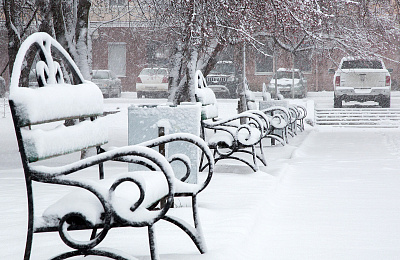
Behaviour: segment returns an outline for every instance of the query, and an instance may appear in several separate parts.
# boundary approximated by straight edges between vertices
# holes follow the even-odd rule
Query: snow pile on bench
[[[55,119],[65,119],[78,116],[88,116],[103,115],[103,97],[99,88],[94,83],[86,81],[85,83],[77,85],[61,84],[50,84],[43,87],[34,89],[30,88],[21,88],[23,87],[14,88],[10,95],[9,99],[13,101],[18,109],[17,113],[20,118],[20,125],[26,125],[51,121]]]
[[[39,129],[28,130],[26,129],[21,129],[21,134],[26,145],[25,148],[25,152],[30,162],[77,151],[87,148],[107,143],[108,139],[108,132],[105,118],[100,118],[93,121],[88,120],[75,125],[66,127],[62,124],[51,130]]]
[[[201,103],[202,105],[202,120],[207,119],[214,118],[218,117],[218,110],[216,98],[214,92],[209,88],[206,87],[202,88],[196,88],[196,93],[197,101]]]

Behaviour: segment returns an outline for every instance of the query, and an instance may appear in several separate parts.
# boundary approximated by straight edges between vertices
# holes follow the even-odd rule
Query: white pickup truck
[[[333,83],[334,85],[334,108],[342,108],[342,101],[348,102],[349,101],[356,101],[360,102],[373,101],[378,102],[381,107],[390,107],[391,77],[389,71],[385,66],[382,60],[376,59],[368,59],[353,57],[343,57],[337,70],[329,69],[330,73],[334,73]]]

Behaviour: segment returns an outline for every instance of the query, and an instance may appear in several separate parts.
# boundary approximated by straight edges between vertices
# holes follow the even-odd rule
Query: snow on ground
[[[268,165],[255,174],[239,164],[221,162],[209,186],[199,196],[200,215],[208,250],[204,255],[199,254],[194,245],[184,233],[169,223],[161,222],[156,223],[156,235],[161,259],[179,260],[190,259],[383,259],[400,259],[400,162],[400,129],[380,129],[313,127],[307,125],[306,131],[291,139],[288,146],[266,147]],[[26,198],[23,174],[9,110],[3,118],[0,114],[0,208],[0,259],[23,259],[26,232]],[[149,259],[146,229],[125,228],[112,230],[101,246],[117,248],[142,259]],[[157,103],[157,100],[138,100],[125,94],[121,99],[109,99],[105,101],[106,110],[120,110],[117,114],[109,115],[111,140],[112,145],[122,146],[127,144],[127,107],[133,102]],[[34,236],[32,259],[46,259],[66,250],[57,233],[49,234],[38,234]],[[39,192],[40,201],[37,214],[44,209],[45,205],[61,196],[68,189],[41,184],[35,186]],[[235,112],[236,100],[219,100],[220,111],[224,116]],[[115,174],[128,168],[119,164],[106,165],[108,174]],[[181,217],[190,219],[190,208],[177,212]],[[97,257],[87,257],[83,259],[104,259]]]

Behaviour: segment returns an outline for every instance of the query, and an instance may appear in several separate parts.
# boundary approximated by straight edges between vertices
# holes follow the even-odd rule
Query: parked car
[[[208,87],[212,89],[218,98],[238,98],[238,92],[239,78],[236,73],[235,67],[233,61],[225,60],[223,61],[218,61],[208,75],[207,74],[206,80]]]
[[[231,96],[230,92],[228,88],[222,85],[207,85],[214,93],[217,98],[231,98]]]
[[[112,70],[93,70],[92,73],[92,82],[94,82],[100,89],[101,90],[104,97],[121,97],[122,88],[121,81]]]
[[[144,68],[139,74],[136,80],[136,89],[138,98],[147,97],[168,97],[168,81],[169,73],[167,68]]]
[[[334,85],[334,108],[342,108],[342,101],[348,102],[349,101],[356,101],[360,102],[373,101],[378,102],[380,106],[386,108],[390,107],[391,79],[390,72],[393,70],[387,70],[382,60],[378,59],[369,59],[358,57],[343,57],[336,72],[332,69],[329,70],[330,73],[334,73],[333,83]]]
[[[303,98],[307,96],[307,81],[302,72],[298,69],[294,69],[279,68],[276,73],[272,78],[267,88],[267,92],[271,93],[272,96],[276,96],[275,79],[276,78],[278,94],[282,94],[285,98],[289,98],[293,97],[292,88],[294,92],[294,97]],[[294,75],[294,80],[293,78]]]

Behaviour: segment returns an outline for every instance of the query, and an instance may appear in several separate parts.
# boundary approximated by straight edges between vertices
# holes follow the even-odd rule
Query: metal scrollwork
[[[64,243],[70,247],[76,249],[91,249],[98,245],[106,236],[110,228],[110,224],[102,226],[102,231],[88,241],[79,241],[71,237],[68,232],[68,228],[71,224],[68,222],[79,222],[79,220],[87,225],[88,223],[84,215],[80,213],[74,212],[66,215],[60,220],[59,227],[59,234]],[[107,222],[110,222],[111,218],[109,218]]]

